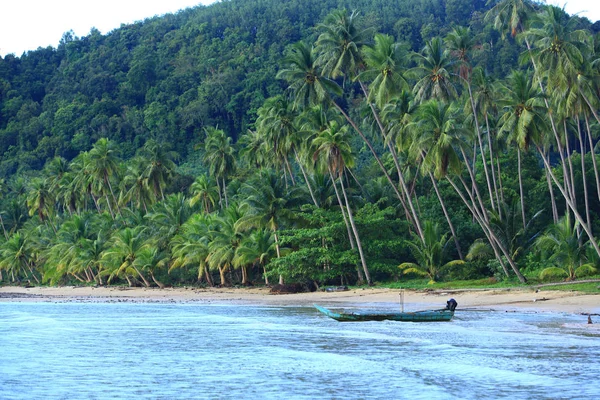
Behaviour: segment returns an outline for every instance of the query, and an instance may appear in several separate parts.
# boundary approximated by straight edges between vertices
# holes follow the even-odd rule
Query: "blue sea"
[[[586,326],[587,317],[575,314],[510,312],[457,312],[452,322],[437,323],[367,322],[339,323],[320,314],[312,307],[292,307],[154,303],[2,302],[0,306],[0,399],[391,399],[600,399],[600,329]]]

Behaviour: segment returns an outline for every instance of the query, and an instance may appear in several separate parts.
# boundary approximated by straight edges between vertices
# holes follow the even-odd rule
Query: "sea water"
[[[576,314],[511,312],[457,312],[453,321],[436,323],[375,322],[341,323],[321,315],[313,307],[283,307],[236,305],[118,303],[93,303],[9,302],[0,304],[0,399],[437,399],[600,399],[600,330],[586,327],[587,318]]]

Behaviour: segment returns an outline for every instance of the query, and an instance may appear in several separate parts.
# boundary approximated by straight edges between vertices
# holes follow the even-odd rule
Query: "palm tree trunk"
[[[558,212],[552,185],[551,179],[546,168],[544,168],[550,196],[553,216],[553,222],[556,224],[558,221]]]
[[[143,281],[145,286],[148,287],[150,287],[150,283],[148,281],[140,271],[134,265],[133,267],[134,269]]]
[[[503,261],[498,252],[500,250],[508,262],[521,283],[525,283],[528,281],[521,273],[512,258],[489,224],[489,222],[482,217],[481,213],[477,208],[475,198],[471,197],[471,203],[469,203],[462,192],[453,181],[447,178],[450,183],[461,198],[466,206],[471,212],[482,229],[494,251],[498,260],[501,264],[505,273],[508,275],[508,271],[504,265]],[[459,177],[465,189],[465,191],[471,195],[471,193],[466,183],[463,179]]]
[[[305,170],[301,162],[298,153],[294,146],[294,152],[296,161],[302,173],[308,189],[312,200],[314,205],[317,207],[319,207],[318,203],[316,199]]]
[[[518,175],[520,194],[521,211],[522,217],[523,229],[527,228],[526,227],[525,207],[524,200],[524,196],[522,178],[521,152],[520,148],[521,147],[517,145],[518,165]]]
[[[225,200],[225,204],[226,208],[228,207],[228,203],[227,188],[226,184],[225,177],[222,178],[223,182],[223,192]]]
[[[292,186],[295,186],[296,184],[295,179],[293,175],[289,161],[287,157],[284,157],[285,166],[287,169],[290,176],[291,182],[292,182]]]
[[[361,258],[361,262],[367,283],[370,287],[372,284],[370,274],[367,266],[360,239],[354,220],[343,183],[342,176],[340,176],[340,182],[341,188],[345,201],[349,219],[355,236],[357,248],[358,248],[360,257]]]
[[[6,240],[8,240],[8,234],[5,228],[5,226],[2,218],[1,211],[0,214],[0,224],[2,227],[3,232]]]
[[[482,162],[484,169],[485,176],[490,198],[490,203],[494,211],[495,209],[491,183],[487,167],[481,134],[480,126],[479,125],[475,103],[473,98],[471,86],[468,80],[463,78],[465,82],[468,89],[469,97],[472,110],[473,114],[476,131],[479,147],[480,153],[482,157]],[[475,155],[473,163],[475,166],[476,157]]]
[[[218,177],[217,179],[216,177],[216,182],[218,191],[219,199],[219,204],[221,211],[223,208],[223,201],[221,189],[221,188]]]
[[[227,286],[226,274],[228,267],[229,266],[226,265],[222,266],[218,266],[220,277],[221,286],[223,287]]]
[[[577,205],[577,202],[575,188],[574,172],[574,168],[572,164],[572,155],[568,134],[566,118],[563,122],[565,138],[565,142],[567,154],[566,153],[569,171],[569,183],[571,198],[574,204]]]
[[[579,222],[582,226],[587,235],[590,240],[589,241],[595,249],[596,253],[600,256],[600,248],[598,244],[591,231],[577,210],[576,206],[574,204],[571,200],[570,197],[555,176],[551,169],[549,161],[545,156],[540,147],[536,144],[538,151],[541,155],[546,168],[555,184],[565,199],[568,205],[571,209],[575,217]]]
[[[584,202],[586,214],[586,220],[588,225],[588,229],[592,230],[591,227],[590,211],[589,207],[588,194],[587,181],[586,177],[585,156],[585,150],[584,141],[582,135],[583,135],[580,124],[580,120],[577,115],[576,121],[578,130],[578,136],[580,148],[580,153],[582,176],[582,180],[584,192]]]
[[[377,123],[381,133],[383,142],[387,145],[395,165],[399,178],[400,184],[404,179],[402,171],[397,154],[392,143],[387,138],[385,129],[377,112],[373,104],[369,103],[371,111]],[[411,202],[409,193],[404,190],[404,186],[401,185],[402,190],[402,195],[398,192],[395,183],[392,182],[390,177],[389,182],[394,188],[404,210],[407,221],[416,227],[416,223],[413,219],[413,216],[409,213],[406,202]],[[359,82],[366,99],[369,95],[365,86],[359,79]]]
[[[584,114],[585,116],[586,128],[588,140],[590,148],[590,153],[595,176],[596,183],[596,187],[599,201],[600,201],[600,179],[595,153],[590,127],[589,120],[588,116]]]
[[[347,229],[347,232],[351,247],[352,250],[356,249],[355,248],[354,240],[350,225],[345,213],[343,205],[343,203],[341,200],[335,179],[331,170],[330,168],[329,170],[330,178],[332,182],[338,203],[340,207],[343,218],[344,221]]]
[[[204,269],[204,273],[208,283],[210,287],[214,287],[214,283],[210,273],[209,269],[205,263],[202,268]]]
[[[273,232],[274,234],[274,238],[276,249],[277,258],[281,258],[281,254],[277,232],[274,228]],[[279,277],[279,284],[282,285],[284,284],[284,280],[283,275],[280,274]]]
[[[446,208],[445,203],[442,198],[439,191],[436,180],[434,179],[433,174],[429,171],[429,176],[432,182],[434,189],[439,201],[448,224],[451,231],[452,236],[455,243],[456,247],[460,260],[464,260],[460,245],[455,231],[454,226],[450,218]]]
[[[150,271],[150,274],[152,279],[157,285],[160,289],[164,289],[166,287],[165,284],[164,284],[158,280],[157,280],[152,271]]]
[[[356,124],[336,102],[331,102],[342,114],[367,145],[377,162],[380,168],[393,189],[398,198],[401,199],[402,196],[394,183],[388,173],[380,158],[377,154],[372,145]],[[424,238],[419,218],[409,197],[408,196],[409,201],[408,201],[415,225],[420,238],[424,243]],[[406,183],[402,174],[400,174],[399,177],[401,184],[401,186],[405,193],[409,193]]]
[[[500,208],[500,201],[498,192],[498,188],[496,178],[494,165],[493,158],[494,160],[493,153],[493,149],[492,145],[491,134],[489,124],[489,119],[486,111],[485,117],[487,133],[487,137],[489,152],[489,156],[490,166],[493,184],[495,197],[497,204],[499,210]],[[484,161],[485,164],[485,157],[483,157]]]
[[[502,181],[501,170],[499,160],[499,158],[496,154],[496,163],[498,174],[498,180],[500,196],[500,200],[502,204],[505,204],[504,193]],[[502,207],[499,207],[499,214],[501,218],[502,216]]]

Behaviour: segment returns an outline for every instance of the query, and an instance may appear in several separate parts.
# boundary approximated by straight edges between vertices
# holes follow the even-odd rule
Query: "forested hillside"
[[[328,283],[369,283],[425,276],[431,281],[454,279],[571,279],[596,273],[599,264],[600,192],[597,149],[599,123],[600,55],[599,24],[565,14],[561,9],[527,1],[385,0],[232,0],[126,25],[104,36],[95,30],[80,39],[66,32],[58,46],[0,58],[0,280],[63,283],[74,280],[101,283],[120,281],[149,286],[196,281],[223,285],[271,280]]]

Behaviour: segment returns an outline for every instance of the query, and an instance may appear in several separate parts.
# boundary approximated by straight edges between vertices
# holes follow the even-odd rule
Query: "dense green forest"
[[[600,264],[600,182],[598,148],[600,89],[600,24],[565,13],[562,9],[524,0],[473,1],[459,0],[288,0],[230,0],[122,26],[104,36],[96,29],[80,39],[67,31],[58,45],[0,59],[0,282],[155,285],[178,284],[235,285],[300,282],[313,284],[369,284],[421,278],[430,281],[479,279],[529,281],[573,279],[596,275]]]

